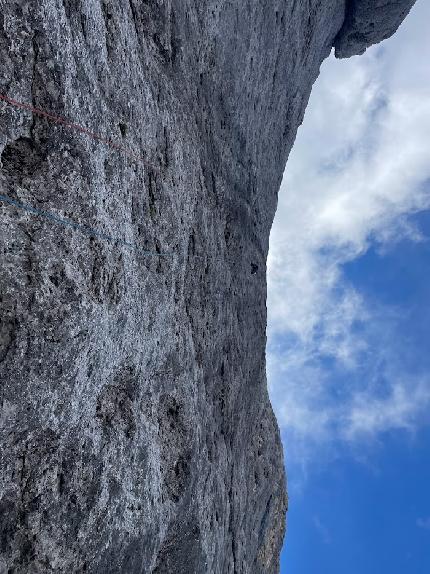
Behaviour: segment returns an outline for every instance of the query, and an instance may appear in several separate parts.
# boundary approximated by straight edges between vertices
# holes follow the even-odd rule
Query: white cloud
[[[360,436],[371,436],[392,429],[398,429],[413,430],[417,421],[418,417],[430,402],[430,386],[427,381],[413,384],[410,379],[406,382],[393,382],[388,397],[379,398],[374,396],[371,392],[367,391],[356,393],[347,411],[345,425],[343,430],[345,438],[353,440]]]
[[[393,429],[412,429],[424,404],[430,404],[430,382],[399,372],[390,372],[383,364],[394,344],[388,336],[378,347],[375,310],[360,292],[344,279],[342,265],[364,254],[371,244],[385,250],[404,237],[418,242],[423,239],[407,217],[430,207],[429,181],[430,177],[430,87],[427,64],[430,59],[430,37],[424,24],[430,20],[430,5],[419,2],[396,36],[382,45],[372,48],[363,56],[344,61],[328,60],[322,67],[305,119],[290,157],[280,194],[278,211],[272,232],[268,266],[268,299],[269,319],[268,374],[272,400],[286,441],[290,460],[295,458],[294,452],[312,444],[339,440],[351,442]]]

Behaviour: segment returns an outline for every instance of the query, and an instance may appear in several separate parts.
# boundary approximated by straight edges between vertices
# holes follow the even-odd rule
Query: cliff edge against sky
[[[281,442],[267,394],[265,368],[266,260],[270,230],[283,171],[319,68],[334,46],[339,57],[362,53],[367,46],[392,35],[413,4],[412,0],[39,0],[2,0],[0,20],[0,194],[2,267],[0,281],[0,457],[0,573],[182,574],[277,573],[287,503]]]

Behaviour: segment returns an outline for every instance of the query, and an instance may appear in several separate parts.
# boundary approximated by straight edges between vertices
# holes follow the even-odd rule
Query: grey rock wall
[[[370,46],[390,37],[397,29],[415,3],[415,0],[348,0],[344,24],[334,42],[336,57],[344,58],[363,53]]]
[[[328,55],[335,41],[341,55],[364,48],[355,39],[358,16],[350,17],[343,0],[0,0],[0,211],[1,215],[0,338],[0,573],[182,574],[277,573],[287,503],[281,443],[266,388],[265,361],[266,294],[265,270],[269,233],[283,170],[322,60]],[[410,1],[386,4],[393,32]],[[372,35],[366,35],[365,45],[387,36],[376,11]]]

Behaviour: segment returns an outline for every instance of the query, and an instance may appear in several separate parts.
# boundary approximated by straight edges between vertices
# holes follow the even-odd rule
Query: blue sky
[[[290,496],[287,536],[280,571],[289,574],[427,574],[430,570],[430,352],[430,179],[430,37],[427,28],[430,17],[430,4],[420,0],[394,38],[368,50],[364,56],[338,62],[332,57],[324,63],[283,179],[268,261],[268,379],[272,402],[280,425],[284,445]]]
[[[372,457],[373,463],[371,467],[351,459],[347,453],[343,453],[337,462],[314,474],[302,495],[292,497],[289,519],[289,533],[282,558],[281,573],[346,574],[384,574],[389,573],[428,574],[430,567],[430,521],[423,517],[430,516],[430,503],[428,493],[430,481],[430,465],[425,463],[429,456],[430,432],[422,430],[412,439],[389,432],[382,438],[378,450]]]

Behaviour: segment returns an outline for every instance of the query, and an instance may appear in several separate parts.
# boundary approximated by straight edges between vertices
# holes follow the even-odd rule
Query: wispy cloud
[[[426,530],[430,530],[430,517],[426,517],[428,518],[421,518],[417,519],[417,525],[418,527]]]
[[[400,240],[422,241],[421,233],[411,222],[410,216],[430,207],[430,87],[428,83],[427,64],[430,58],[430,41],[425,24],[430,18],[430,6],[418,3],[398,35],[382,46],[371,49],[362,57],[339,62],[331,59],[323,65],[304,123],[289,161],[280,194],[279,207],[272,234],[268,265],[269,311],[268,375],[272,399],[286,441],[289,459],[303,460],[303,450],[318,444],[339,440],[350,443],[394,429],[412,429],[430,400],[430,381],[403,371],[398,356],[395,320],[391,320],[399,310],[377,308],[344,277],[343,265],[363,255],[372,245],[381,250],[390,249]]]
[[[372,436],[390,429],[397,429],[414,430],[420,414],[427,413],[427,406],[430,402],[430,386],[429,381],[416,383],[409,379],[405,382],[391,381],[391,386],[388,397],[380,398],[375,396],[368,390],[356,393],[348,409],[343,431],[345,438],[353,440],[361,436]]]
[[[320,516],[315,515],[313,518],[313,523],[321,538],[324,544],[330,544],[331,542],[331,536],[329,531],[325,525],[324,525],[319,517]]]

